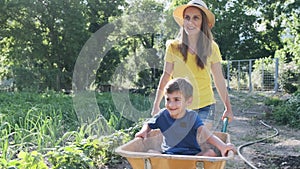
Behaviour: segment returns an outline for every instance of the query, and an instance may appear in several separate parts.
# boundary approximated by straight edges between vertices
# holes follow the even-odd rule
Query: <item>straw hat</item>
[[[206,4],[201,0],[191,0],[188,4],[180,6],[175,9],[173,13],[173,16],[175,20],[178,24],[178,25],[183,26],[183,13],[186,8],[191,6],[196,7],[202,10],[206,15],[208,19],[210,29],[211,28],[214,26],[215,22],[215,17],[213,13],[208,9]]]

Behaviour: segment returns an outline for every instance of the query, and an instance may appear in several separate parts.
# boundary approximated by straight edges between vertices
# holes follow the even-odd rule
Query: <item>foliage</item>
[[[35,90],[42,91],[50,89],[58,90],[65,89],[71,89],[72,76],[77,56],[89,37],[102,27],[115,21],[122,16],[154,12],[159,13],[160,23],[147,23],[152,28],[151,32],[133,17],[125,19],[117,31],[125,36],[121,38],[119,43],[111,49],[103,59],[99,68],[93,71],[97,77],[94,86],[99,87],[107,85],[113,85],[116,80],[124,85],[135,88],[145,80],[139,76],[139,72],[149,70],[149,75],[151,68],[162,69],[162,59],[167,39],[174,39],[179,29],[172,17],[172,12],[175,7],[188,2],[188,0],[174,0],[168,10],[165,6],[168,2],[159,3],[153,0],[145,0],[141,1],[133,0],[128,3],[124,0],[120,1],[111,1],[103,0],[95,1],[91,0],[59,1],[29,1],[23,0],[15,1],[1,1],[0,34],[0,79],[13,79],[17,90]],[[270,57],[274,58],[278,52],[284,63],[294,62],[299,67],[299,1],[280,1],[258,0],[252,1],[238,0],[220,1],[215,0],[206,2],[216,17],[216,25],[212,30],[216,41],[219,45],[223,59],[237,59]],[[129,34],[135,31],[139,34]],[[123,73],[117,72],[119,68]],[[157,53],[160,57],[154,57]],[[150,83],[156,83],[156,79]],[[148,52],[151,48],[154,51]]]
[[[63,168],[70,168],[70,169],[76,166],[79,168],[85,168],[87,169],[92,167],[93,165],[91,158],[87,157],[82,150],[75,145],[69,145],[71,146],[62,147],[57,150],[48,152],[47,155],[49,159],[49,161],[53,166],[51,167],[56,169]]]
[[[0,156],[0,168],[8,168],[12,167],[23,168],[73,168],[77,166],[80,168],[101,167],[105,165],[113,165],[120,162],[121,157],[114,152],[115,148],[132,139],[135,133],[141,126],[133,126],[135,123],[123,117],[124,113],[115,108],[114,103],[109,93],[98,95],[99,108],[105,112],[108,112],[107,120],[112,127],[117,128],[125,128],[116,131],[109,135],[98,136],[93,134],[90,129],[93,124],[85,125],[79,125],[72,104],[72,95],[67,95],[62,93],[52,92],[46,93],[31,93],[27,92],[9,93],[0,93],[0,147],[1,151]],[[130,99],[134,106],[141,110],[145,110],[145,106],[149,107],[149,102],[145,101],[145,97],[137,94],[131,94]]]
[[[120,156],[114,153],[114,150],[119,146],[127,142],[131,139],[134,134],[128,130],[126,131],[120,131],[116,132],[112,135],[99,138],[88,138],[71,142],[68,142],[68,145],[55,148],[52,149],[46,153],[36,151],[32,151],[28,152],[22,151],[18,154],[16,159],[11,160],[1,159],[0,164],[1,168],[8,168],[12,167],[23,168],[39,168],[43,169],[52,168],[74,168],[75,165],[77,169],[78,168],[92,168],[97,166],[97,168],[107,165],[113,166],[115,164],[120,162]]]
[[[33,151],[30,153],[22,151],[17,155],[18,157],[18,159],[10,160],[12,161],[7,161],[4,159],[2,159],[2,161],[0,163],[1,168],[10,168],[14,167],[19,168],[33,168],[46,169],[48,168],[46,162],[45,162],[42,154],[36,151]]]
[[[280,77],[281,81],[282,87],[283,88],[285,92],[289,93],[293,93],[297,91],[300,87],[299,85],[300,79],[299,75],[300,73],[295,72],[290,70],[289,68],[288,70],[287,70],[281,74],[281,79]]]
[[[161,74],[162,74],[162,70],[157,69],[153,68],[149,69],[145,69],[145,70],[138,73],[138,79],[136,83],[135,83],[138,88],[142,89],[146,90],[141,92],[144,93],[147,95],[154,93],[154,89],[157,89],[157,86],[159,82]]]
[[[279,81],[283,90],[288,93],[292,93],[296,92],[298,88],[300,88],[299,83],[300,85],[300,62],[299,64],[296,60],[288,61],[288,58],[285,57],[286,55],[287,54],[282,51],[278,51],[277,54],[278,57],[280,57],[281,61],[282,64],[280,64]]]
[[[280,18],[282,21],[282,25],[283,29],[280,33],[281,37],[281,42],[284,47],[276,51],[275,57],[280,58],[280,81],[284,90],[289,93],[294,93],[299,89],[300,79],[300,53],[300,30],[299,28],[300,24],[299,15],[300,3],[297,1],[293,2],[287,1],[285,3],[285,7],[282,11]]]
[[[216,19],[216,25],[212,30],[216,41],[219,45],[220,49],[222,53],[223,59],[231,60],[246,59],[251,59],[266,56],[268,56],[267,51],[260,45],[258,40],[259,34],[255,29],[254,22],[255,24],[256,17],[252,15],[246,14],[250,9],[252,1],[215,1],[210,2],[212,5],[211,9],[215,13]]]
[[[289,62],[293,61],[298,67],[299,69],[300,65],[300,46],[299,48],[300,40],[300,29],[299,31],[300,21],[299,17],[300,10],[299,12],[300,6],[300,2],[296,1],[294,2],[286,2],[286,9],[285,7],[281,16],[283,29],[280,35],[281,35],[282,39],[281,40],[284,46],[282,49],[278,50],[279,54],[280,53],[279,57],[285,62]]]
[[[264,102],[265,105],[270,106],[277,106],[281,105],[284,101],[279,99],[280,98],[274,97],[270,97],[272,98],[267,98]]]
[[[163,4],[159,3],[154,0],[142,0],[144,1],[133,0],[124,11],[122,18],[123,26],[119,29],[124,38],[120,43],[120,45],[126,48],[127,52],[124,56],[120,63],[117,64],[117,68],[115,72],[111,72],[113,75],[110,81],[109,81],[111,85],[123,88],[136,88],[145,89],[145,86],[137,86],[137,84],[146,79],[140,76],[142,73],[151,74],[150,69],[159,69],[162,62],[162,55],[158,56],[158,51],[164,50],[161,49],[163,41],[162,29],[164,29],[164,23],[159,21],[157,17],[163,20]],[[152,77],[150,84],[154,85],[159,77]],[[149,17],[150,14],[153,17]]]
[[[275,120],[278,123],[283,125],[287,125],[291,127],[298,128],[300,128],[300,91],[296,92],[288,99],[284,101],[277,99],[268,99],[266,102],[267,105],[271,105],[274,106],[272,113],[268,117]]]
[[[1,1],[1,7],[0,28],[0,44],[4,47],[0,54],[1,58],[8,58],[8,64],[6,70],[11,71],[10,75],[15,79],[18,89],[23,90],[30,88],[33,90],[39,90],[52,89],[56,90],[67,89],[71,89],[72,74],[77,56],[89,36],[101,27],[109,22],[110,17],[118,16],[122,13],[120,7],[126,4],[124,0],[111,2],[106,0],[96,1],[91,0],[57,1],[46,0],[42,1],[35,0],[31,1],[24,0],[16,1],[9,0],[7,1]],[[23,79],[24,74],[26,74],[27,79]],[[4,74],[10,74],[6,72],[1,72]]]
[[[136,114],[138,116],[142,116],[144,113],[141,112],[148,112],[147,114],[151,114],[147,111],[151,108],[151,103],[147,97],[147,96],[135,93],[116,93],[114,95],[115,99],[110,93],[101,93],[97,95],[97,100],[99,107],[100,111],[105,118],[107,119],[109,125],[114,127],[115,130],[125,129],[133,126],[136,121],[140,118],[130,118],[128,117],[132,114]],[[128,95],[129,94],[129,97],[127,97]],[[113,100],[116,99],[118,100]]]
[[[95,162],[98,166],[110,164],[108,165],[113,165],[119,162],[120,156],[115,153],[114,150],[119,146],[133,139],[134,134],[131,132],[127,133],[126,131],[121,130],[116,132],[109,136],[105,136],[91,142],[89,141],[84,144],[83,147],[88,155],[93,158],[94,164]]]
[[[263,58],[256,60],[253,66],[254,69],[252,74],[251,75],[252,77],[250,78],[255,79],[254,84],[253,82],[254,87],[262,90],[267,89],[274,89],[275,71],[275,59],[273,59],[269,57],[270,58]]]
[[[123,46],[119,45],[111,49],[106,55],[101,62],[98,71],[97,69],[96,81],[97,87],[99,90],[102,86],[109,85],[109,83],[108,83],[112,78],[112,76],[115,72],[117,68],[121,62],[128,54],[128,50],[125,45]]]

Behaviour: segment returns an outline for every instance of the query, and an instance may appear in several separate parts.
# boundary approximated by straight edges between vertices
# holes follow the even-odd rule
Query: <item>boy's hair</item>
[[[171,94],[172,93],[176,91],[180,91],[186,99],[192,97],[193,93],[193,87],[190,82],[190,81],[185,78],[177,78],[170,80],[167,84],[165,88],[165,93]]]

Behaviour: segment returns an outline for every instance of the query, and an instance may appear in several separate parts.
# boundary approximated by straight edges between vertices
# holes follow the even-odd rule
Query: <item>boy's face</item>
[[[185,111],[188,105],[190,105],[192,101],[192,97],[186,99],[180,91],[176,91],[172,93],[166,93],[165,96],[165,106],[168,110],[172,118],[177,119],[182,117],[185,115]]]

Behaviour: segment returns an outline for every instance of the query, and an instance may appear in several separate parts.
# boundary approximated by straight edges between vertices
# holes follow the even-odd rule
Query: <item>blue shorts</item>
[[[211,104],[211,105],[206,106],[202,108],[196,109],[193,110],[196,111],[203,122],[204,121],[208,120],[212,120],[214,119],[215,109],[215,104]]]

